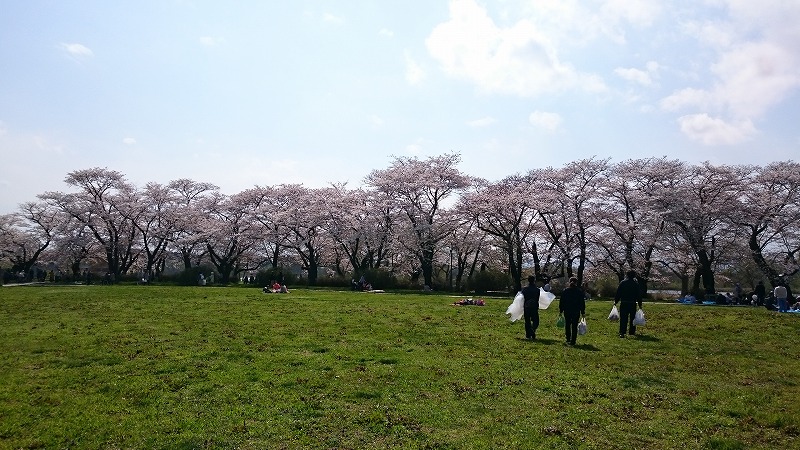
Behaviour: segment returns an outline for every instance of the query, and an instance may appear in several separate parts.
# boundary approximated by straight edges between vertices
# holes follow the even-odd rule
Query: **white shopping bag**
[[[621,318],[620,317],[617,307],[614,305],[608,317],[609,321],[617,321]]]
[[[540,294],[538,302],[539,304],[539,309],[547,309],[552,302],[555,297],[553,293],[545,291],[544,289],[540,289]]]
[[[644,313],[642,309],[638,309],[636,313],[633,321],[633,325],[636,326],[641,326],[645,325],[646,322]]]
[[[524,297],[522,292],[518,292],[514,299],[512,303],[507,309],[506,314],[510,314],[510,320],[513,322],[518,320],[523,317],[524,311]]]
[[[579,335],[585,335],[587,331],[587,326],[586,319],[582,317],[578,325],[577,331]]]

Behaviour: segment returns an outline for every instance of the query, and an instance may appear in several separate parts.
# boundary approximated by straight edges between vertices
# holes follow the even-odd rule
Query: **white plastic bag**
[[[540,289],[540,294],[538,302],[539,304],[539,309],[547,309],[555,297],[555,294],[548,292],[543,289]]]
[[[609,321],[617,321],[621,318],[620,317],[617,307],[614,305],[608,317]]]
[[[641,308],[637,310],[637,311],[634,318],[633,323],[634,326],[641,326],[645,325],[646,322],[644,313],[642,309]]]
[[[518,292],[514,299],[512,303],[507,309],[506,314],[510,314],[510,319],[513,323],[523,317],[524,311],[524,297],[522,292]]]
[[[585,318],[581,318],[577,329],[578,335],[585,335],[587,331],[587,325],[586,320]]]

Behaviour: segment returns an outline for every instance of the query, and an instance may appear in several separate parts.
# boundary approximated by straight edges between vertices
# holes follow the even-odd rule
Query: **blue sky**
[[[101,166],[120,171],[136,184],[185,178],[215,183],[229,195],[256,185],[299,183],[315,188],[339,181],[356,187],[371,170],[387,168],[394,156],[426,157],[451,152],[461,153],[463,172],[495,180],[511,174],[594,156],[619,161],[631,158],[668,156],[690,162],[759,164],[796,158],[800,145],[800,1],[705,0],[669,1],[652,0],[434,1],[193,1],[189,0],[85,1],[0,0],[0,213],[12,212],[18,204],[48,190],[68,190],[63,180],[69,171]]]

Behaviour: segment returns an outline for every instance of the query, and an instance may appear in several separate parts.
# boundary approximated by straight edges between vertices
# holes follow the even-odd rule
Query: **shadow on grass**
[[[527,342],[531,344],[548,345],[552,345],[561,342],[560,340],[550,339],[546,339],[537,337],[535,340],[529,340],[525,338],[518,338],[518,340]]]
[[[581,343],[574,345],[574,348],[581,350],[594,352],[598,352],[602,350],[599,348],[591,344],[579,344]]]
[[[653,336],[646,335],[640,334],[636,334],[636,338],[634,339],[638,340],[650,342],[658,342],[662,341],[660,339]]]

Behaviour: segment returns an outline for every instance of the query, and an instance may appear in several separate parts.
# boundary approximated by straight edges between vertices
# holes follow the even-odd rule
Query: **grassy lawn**
[[[800,365],[798,345],[800,314],[774,314],[762,308],[709,307],[668,304],[645,305],[648,322],[638,338],[618,339],[615,324],[606,320],[611,302],[590,301],[587,310],[589,330],[576,347],[564,347],[562,329],[556,328],[557,302],[543,312],[537,342],[524,341],[523,323],[509,323],[504,313],[512,299],[488,298],[486,306],[451,306],[457,298],[442,295],[336,292],[295,289],[289,294],[263,294],[257,289],[138,286],[67,286],[59,287],[0,287],[0,448],[184,448],[486,449],[505,448],[669,449],[680,448],[741,449],[800,448]]]

